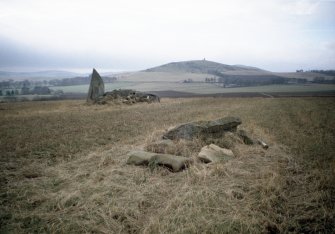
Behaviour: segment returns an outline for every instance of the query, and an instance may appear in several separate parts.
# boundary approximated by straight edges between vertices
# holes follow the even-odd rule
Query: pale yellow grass
[[[0,130],[1,158],[1,232],[93,233],[215,233],[332,232],[334,227],[333,181],[334,177],[334,98],[284,99],[241,99],[201,98],[195,99],[163,99],[161,104],[142,104],[131,106],[89,106],[80,101],[48,102],[1,104]],[[224,164],[203,164],[197,161],[188,169],[179,173],[173,173],[162,167],[151,168],[126,165],[128,150],[143,149],[145,145],[159,139],[165,129],[184,122],[219,118],[232,115],[242,117],[242,127],[255,137],[260,138],[269,144],[270,148],[266,151],[257,145],[249,146],[237,142],[232,148],[237,157]],[[193,158],[204,142],[195,141],[190,143],[178,142],[179,151]]]

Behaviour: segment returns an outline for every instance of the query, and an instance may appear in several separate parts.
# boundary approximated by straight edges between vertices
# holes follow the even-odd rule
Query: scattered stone
[[[98,72],[94,69],[93,70],[93,71],[91,75],[90,74],[91,80],[87,98],[87,102],[91,102],[95,103],[99,97],[103,96],[104,94],[104,83],[101,77]]]
[[[167,154],[161,154],[142,151],[132,151],[128,153],[129,157],[127,161],[127,164],[138,165],[153,165],[164,166],[170,169],[171,171],[176,172],[180,171],[186,168],[186,167],[193,161],[189,158]]]
[[[184,157],[180,156],[171,155],[167,154],[157,154],[151,158],[149,162],[149,164],[154,165],[164,166],[168,168],[172,171],[174,172],[178,172],[184,169],[189,166],[192,162],[193,161],[189,158]]]
[[[236,131],[238,125],[242,123],[238,117],[226,117],[217,120],[211,121],[201,121],[188,123],[180,125],[170,130],[164,134],[163,139],[172,139],[170,140],[179,139],[184,139],[191,140],[194,138],[205,138],[209,137],[216,138],[222,137],[225,131]]]
[[[133,151],[128,153],[128,157],[127,164],[142,165],[146,165],[152,168],[156,166],[164,166],[175,172],[181,171],[190,165],[194,161],[190,158],[176,155],[187,155],[188,151],[193,152],[198,151],[198,159],[205,163],[225,162],[234,158],[235,156],[231,148],[234,148],[236,144],[243,144],[251,145],[257,142],[262,145],[265,150],[269,146],[264,142],[260,140],[255,140],[251,138],[245,130],[237,130],[237,126],[241,124],[241,120],[237,117],[227,117],[211,121],[200,121],[183,124],[171,129],[167,130],[163,136],[163,140],[154,142],[146,146],[145,149],[152,152],[138,151]],[[109,96],[128,95],[137,96],[136,92],[129,90],[119,90],[120,92],[114,92]],[[208,144],[200,149],[200,153],[199,150],[203,144]],[[179,152],[181,148],[183,151]]]
[[[147,165],[149,164],[149,160],[155,155],[157,154],[155,153],[148,152],[142,151],[132,151],[128,153],[129,159],[128,157],[127,164],[140,165]]]
[[[253,145],[254,143],[254,141],[248,134],[245,130],[238,130],[237,132],[238,136],[242,139],[245,144],[249,145]]]
[[[134,90],[128,89],[124,89],[114,90],[111,92],[106,92],[105,94],[104,88],[104,84],[103,80],[97,71],[94,68],[92,74],[90,75],[91,79],[87,98],[87,102],[92,103],[103,104],[112,103],[123,104],[121,103],[128,104],[132,104],[140,102],[145,102],[149,103],[156,102],[160,102],[160,97],[154,94],[139,92]]]
[[[232,151],[228,149],[225,149],[213,144],[209,144],[211,145],[205,146],[203,147],[198,155],[198,158],[202,161],[206,163],[215,162],[222,162],[227,161],[235,157]]]
[[[156,95],[148,93],[145,93],[129,89],[120,89],[116,90],[112,90],[114,91],[104,93],[103,96],[99,97],[97,101],[98,104],[116,103],[119,104],[134,104],[140,102],[148,102],[146,103],[160,102],[160,98]]]

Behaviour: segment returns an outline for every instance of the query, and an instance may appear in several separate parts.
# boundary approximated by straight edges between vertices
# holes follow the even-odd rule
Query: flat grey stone
[[[192,159],[180,156],[177,156],[168,154],[164,154],[154,153],[143,151],[132,151],[128,153],[129,158],[127,159],[127,164],[138,165],[151,165],[164,166],[168,168],[172,171],[174,172],[178,172],[184,169],[191,163],[192,163]]]
[[[140,165],[147,165],[149,164],[149,160],[155,155],[157,154],[155,153],[154,153],[143,151],[132,151],[128,153],[127,156],[129,156],[128,161],[127,159],[127,164]]]
[[[169,168],[170,170],[174,172],[178,172],[188,167],[192,162],[193,161],[189,158],[167,154],[157,154],[151,158],[149,162],[150,163],[154,165],[164,166]]]
[[[202,161],[206,163],[215,162],[224,162],[229,160],[235,157],[232,151],[228,149],[222,148],[214,144],[209,144],[211,145],[204,146],[201,150],[198,155],[198,158]]]
[[[184,139],[191,140],[195,138],[222,137],[225,131],[236,131],[237,126],[241,124],[241,120],[237,117],[226,117],[217,120],[211,121],[201,121],[188,123],[180,125],[165,133],[163,136],[164,139],[172,139],[170,140],[179,139]]]

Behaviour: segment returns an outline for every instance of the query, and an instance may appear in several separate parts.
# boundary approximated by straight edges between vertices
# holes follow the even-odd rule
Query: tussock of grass
[[[316,232],[331,233],[334,229],[334,157],[335,113],[334,98],[257,99],[237,99],[204,98],[200,99],[164,99],[161,104],[142,104],[131,106],[88,106],[79,101],[44,102],[1,104],[0,131],[1,162],[0,199],[0,227],[3,232],[48,232],[77,233],[88,232],[109,233],[113,232],[146,233],[164,233],[205,232],[209,233],[274,232]],[[129,150],[141,148],[157,140],[164,130],[181,123],[206,119],[214,119],[235,115],[241,117],[245,130],[269,144],[270,148],[264,151],[259,145],[247,146],[235,139],[228,142],[213,142],[230,148],[234,151],[236,158],[224,164],[204,164],[196,162],[188,169],[179,173],[172,173],[161,167],[146,168],[126,165],[126,154]],[[176,154],[194,157],[203,144],[211,143],[211,138],[206,141],[177,142]]]

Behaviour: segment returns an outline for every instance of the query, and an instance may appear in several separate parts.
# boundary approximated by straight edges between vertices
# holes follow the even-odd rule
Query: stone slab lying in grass
[[[192,162],[193,161],[189,158],[184,157],[180,156],[171,155],[167,154],[157,154],[151,158],[149,162],[149,164],[154,165],[164,166],[167,167],[174,172],[178,172],[184,169],[189,166]]]
[[[186,168],[192,161],[192,159],[180,156],[178,156],[167,154],[162,154],[154,153],[143,151],[132,151],[128,153],[129,157],[127,161],[127,164],[140,165],[149,165],[153,166],[155,165],[168,167],[171,171],[176,172],[180,171]]]
[[[211,145],[205,146],[203,147],[198,155],[198,158],[202,161],[206,163],[215,162],[222,162],[227,161],[235,157],[232,151],[231,150],[222,148],[214,144],[209,144]]]
[[[147,165],[149,164],[149,160],[155,155],[157,154],[155,153],[154,153],[143,151],[132,151],[127,154],[129,157],[127,161],[127,164],[140,165]]]
[[[241,120],[237,117],[226,117],[217,120],[209,121],[200,121],[183,124],[176,127],[164,134],[163,138],[172,140],[177,139],[184,139],[191,140],[197,137],[222,137],[223,131],[236,131],[237,126],[241,124]]]

